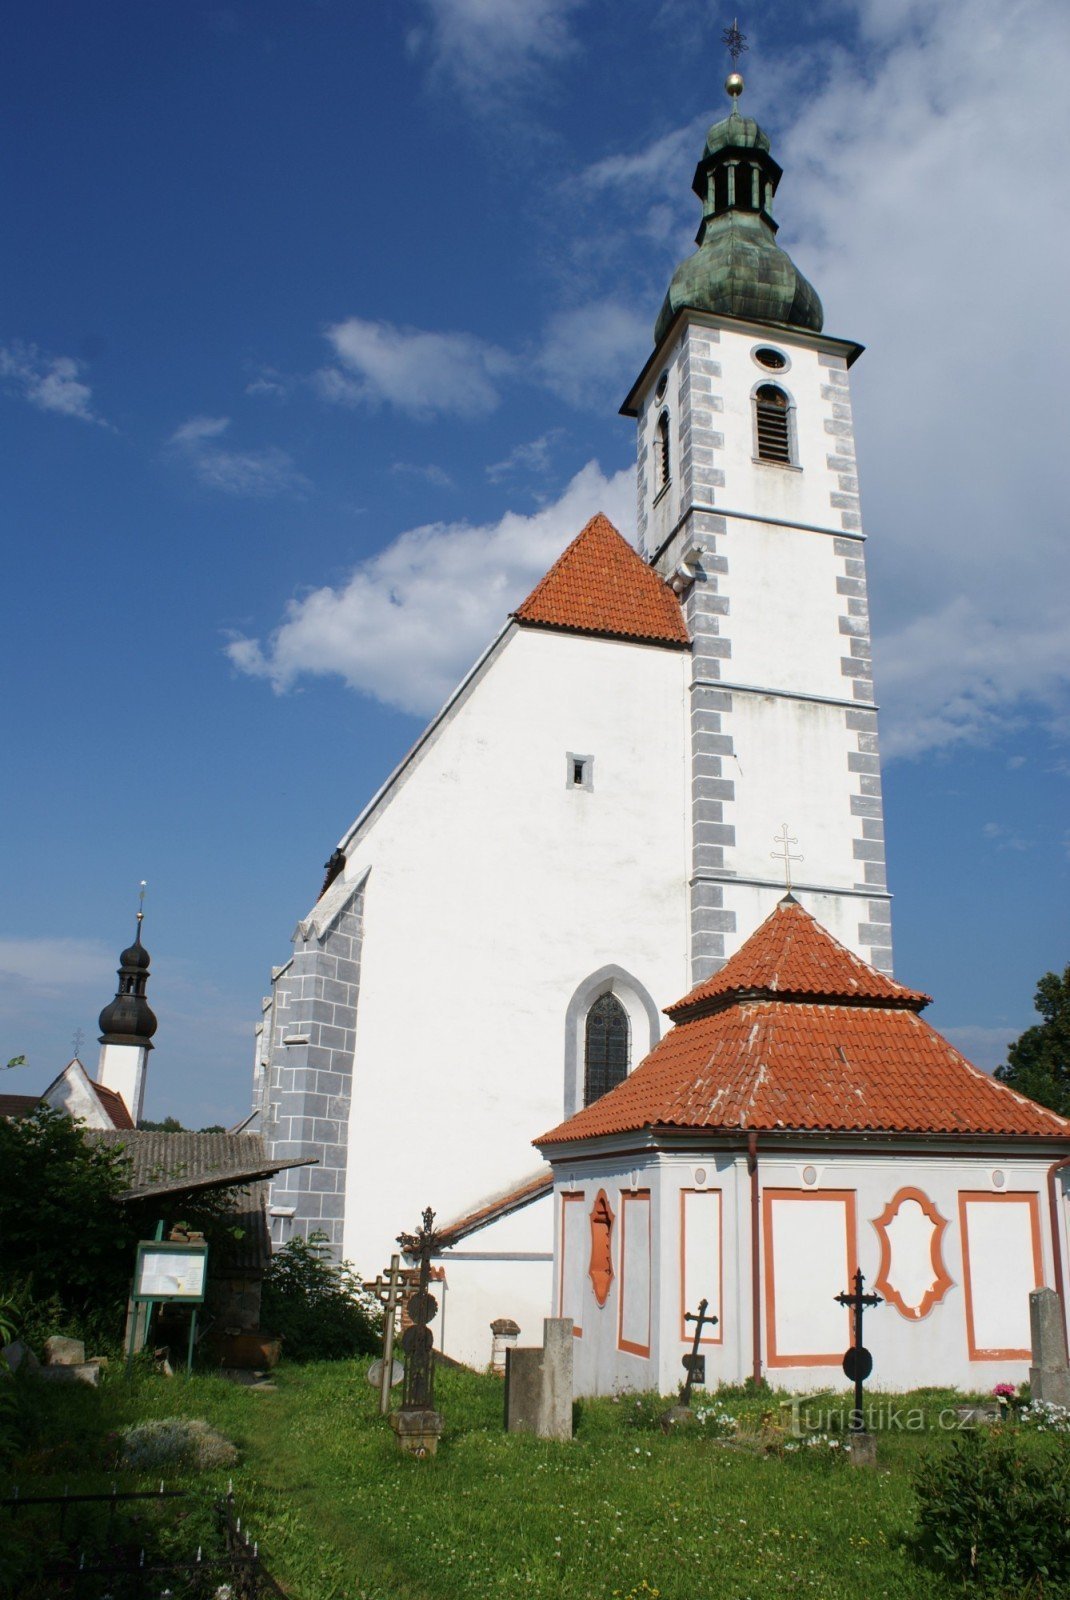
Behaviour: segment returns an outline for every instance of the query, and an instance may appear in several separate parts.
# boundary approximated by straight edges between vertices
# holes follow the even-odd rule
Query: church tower
[[[732,113],[709,129],[692,185],[703,207],[696,251],[677,267],[655,326],[655,348],[621,410],[638,422],[638,529],[643,554],[681,597],[693,646],[688,706],[692,756],[690,902],[692,980],[699,981],[717,968],[766,917],[785,890],[785,867],[816,918],[877,968],[891,973],[892,951],[864,554],[848,375],[862,347],[825,334],[819,297],[776,241],[773,202],[782,173],[763,130],[737,108],[743,80],[734,72],[726,82]]]
[[[98,1084],[120,1094],[135,1126],[141,1121],[145,1091],[148,1054],[153,1049],[152,1038],[159,1024],[145,997],[151,958],[141,942],[143,911],[139,908],[135,942],[121,953],[116,996],[102,1011],[99,1018],[101,1051],[98,1072]]]

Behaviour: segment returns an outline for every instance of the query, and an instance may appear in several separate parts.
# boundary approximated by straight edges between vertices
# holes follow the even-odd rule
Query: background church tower
[[[158,1024],[146,997],[150,958],[141,941],[143,910],[138,909],[135,942],[121,953],[116,997],[102,1010],[99,1018],[101,1050],[97,1082],[121,1095],[135,1126],[141,1121],[146,1083],[147,1060]]]
[[[621,410],[638,421],[638,527],[642,552],[683,599],[694,650],[689,697],[692,755],[690,914],[692,977],[708,976],[762,922],[785,891],[784,867],[773,842],[788,819],[793,881],[816,918],[877,967],[892,971],[891,932],[861,519],[848,374],[862,347],[824,334],[820,298],[776,242],[772,205],[782,172],[758,123],[738,112],[742,79],[734,72],[726,83],[733,111],[709,130],[692,185],[704,208],[695,252],[677,268],[656,323],[655,348]]]

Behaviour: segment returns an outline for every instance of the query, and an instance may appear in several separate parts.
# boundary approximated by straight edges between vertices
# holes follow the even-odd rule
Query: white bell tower
[[[141,942],[144,885],[142,885],[142,906],[137,913],[137,929],[134,943],[120,954],[117,995],[101,1013],[99,1018],[101,1051],[98,1070],[98,1083],[120,1094],[136,1127],[142,1118],[148,1055],[153,1048],[152,1039],[159,1025],[145,995],[151,959]]]
[[[717,969],[765,918],[785,892],[784,852],[789,851],[793,891],[818,920],[873,965],[891,972],[892,947],[862,528],[848,374],[862,347],[825,334],[819,297],[776,243],[772,204],[781,175],[764,132],[734,104],[730,115],[710,128],[692,185],[704,206],[697,251],[677,268],[656,325],[654,350],[621,410],[637,420],[639,528],[643,553],[683,598],[693,651],[689,709],[692,747],[690,900],[692,977],[697,981]],[[734,72],[725,86],[735,101],[744,84]],[[787,822],[790,845],[777,842]]]

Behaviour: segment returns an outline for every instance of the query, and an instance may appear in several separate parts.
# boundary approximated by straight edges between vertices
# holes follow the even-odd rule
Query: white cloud
[[[983,837],[1000,850],[1026,851],[1033,848],[1034,841],[1024,837],[1008,826],[991,820],[982,826]]]
[[[544,332],[536,364],[547,387],[570,404],[579,407],[619,404],[649,351],[651,334],[649,318],[616,301],[599,300],[561,312],[550,319]]]
[[[514,365],[507,353],[471,334],[427,331],[353,316],[327,329],[326,335],[339,364],[316,373],[315,382],[323,399],[344,404],[390,405],[413,416],[427,418],[439,413],[476,417],[494,410],[499,402],[499,381]]]
[[[107,426],[93,410],[91,387],[83,381],[84,364],[68,356],[46,357],[35,346],[16,343],[9,346],[0,346],[0,378],[9,392],[22,398],[39,410]]]
[[[489,465],[486,469],[487,477],[494,483],[514,474],[524,472],[541,476],[549,471],[553,448],[564,435],[564,429],[554,428],[534,439],[517,445],[503,460]]]
[[[573,53],[578,47],[570,22],[584,0],[423,0],[426,22],[409,33],[409,47],[415,55],[429,55],[434,74],[447,78],[478,106],[505,93],[528,87],[540,80],[542,68]]]
[[[1006,1061],[1008,1047],[1030,1023],[1026,1021],[1018,1025],[990,1026],[967,1024],[956,1027],[942,1027],[940,1031],[972,1064],[990,1073]]]
[[[268,679],[279,693],[308,675],[333,675],[386,704],[416,714],[434,713],[502,624],[584,524],[599,508],[630,538],[634,532],[634,477],[628,470],[607,478],[592,462],[573,478],[559,499],[529,516],[508,512],[495,523],[478,526],[465,522],[427,524],[404,533],[377,555],[358,567],[341,588],[321,588],[290,602],[285,620],[266,643],[243,637],[228,645],[228,655],[238,670]]]
[[[220,439],[230,428],[230,417],[195,416],[179,426],[168,441],[169,445],[187,461],[198,479],[205,487],[235,496],[265,498],[285,493],[302,493],[310,487],[308,481],[296,468],[291,455],[277,447],[246,451],[227,449],[213,442]]]
[[[24,938],[0,937],[0,985],[4,986],[17,982],[38,996],[52,995],[69,986],[93,985],[101,991],[101,1007],[114,991],[117,953],[101,941],[75,938],[51,937]]]
[[[445,489],[451,489],[455,487],[454,479],[442,468],[435,463],[414,463],[402,461],[393,462],[390,469],[393,474],[403,477],[420,478],[434,486]]]

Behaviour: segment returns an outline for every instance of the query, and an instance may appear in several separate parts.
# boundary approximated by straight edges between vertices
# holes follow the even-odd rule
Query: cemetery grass
[[[693,1430],[665,1438],[654,1421],[665,1402],[633,1395],[578,1404],[576,1439],[561,1445],[501,1432],[501,1381],[461,1371],[440,1370],[436,1382],[446,1427],[436,1459],[418,1462],[401,1457],[364,1376],[367,1361],[280,1367],[274,1390],[256,1391],[210,1375],[178,1380],[110,1374],[99,1390],[34,1385],[35,1432],[28,1451],[0,1474],[24,1493],[146,1485],[114,1467],[114,1431],[132,1422],[177,1415],[205,1418],[240,1447],[238,1466],[193,1477],[168,1472],[167,1485],[192,1491],[184,1512],[192,1542],[210,1525],[209,1503],[233,1481],[236,1508],[259,1543],[272,1571],[297,1600],[604,1600],[779,1600],[788,1593],[834,1600],[858,1596],[919,1600],[962,1591],[919,1565],[910,1545],[915,1521],[911,1473],[922,1449],[944,1449],[953,1435],[934,1428],[939,1412],[963,1397],[929,1390],[894,1401],[927,1417],[932,1431],[882,1434],[878,1470],[852,1470],[836,1449],[805,1447],[777,1458],[728,1447]],[[721,1403],[749,1430],[778,1408],[777,1397],[724,1398]],[[1030,1439],[1029,1448],[1066,1450],[1066,1442]]]

